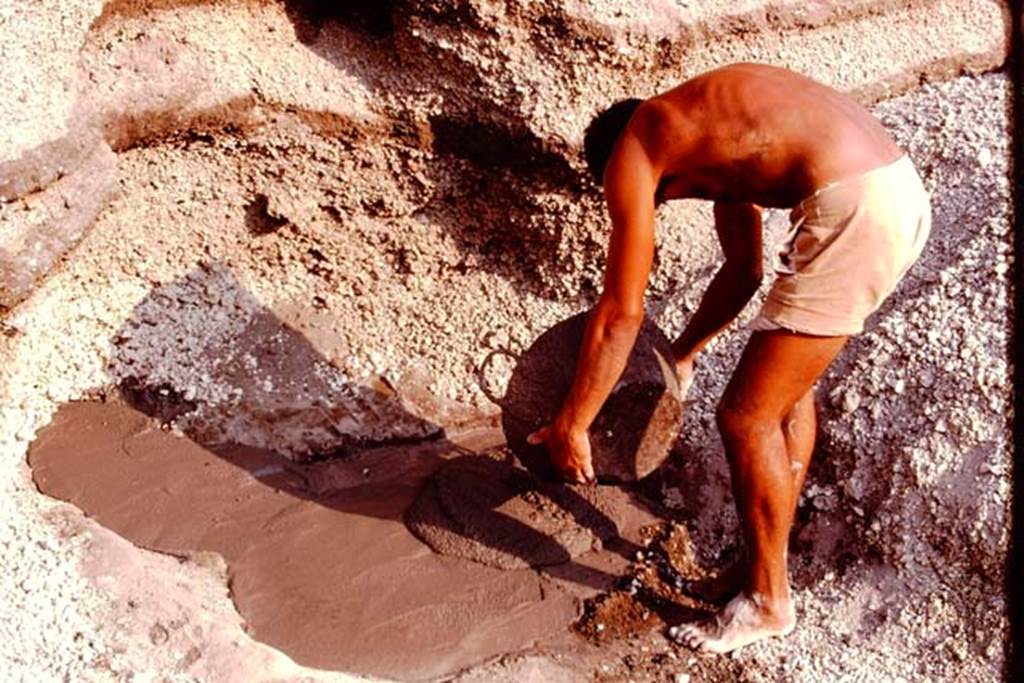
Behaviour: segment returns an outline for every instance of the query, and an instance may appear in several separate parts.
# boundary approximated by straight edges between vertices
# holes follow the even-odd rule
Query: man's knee
[[[719,402],[716,409],[716,423],[723,438],[732,442],[753,440],[762,438],[773,429],[779,429],[781,424],[779,417],[744,405],[728,393]]]

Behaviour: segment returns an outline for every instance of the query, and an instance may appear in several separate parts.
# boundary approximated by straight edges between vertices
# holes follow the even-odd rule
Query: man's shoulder
[[[642,101],[630,119],[627,131],[642,140],[661,138],[667,130],[677,125],[681,119],[681,113],[678,105],[662,96],[658,96]]]

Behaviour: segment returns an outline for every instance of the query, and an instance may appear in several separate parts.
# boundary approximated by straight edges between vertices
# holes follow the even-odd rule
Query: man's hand
[[[546,446],[553,465],[568,481],[578,483],[593,483],[596,479],[592,465],[591,448],[588,433],[584,431],[560,429],[556,423],[540,429],[527,437],[528,444]]]

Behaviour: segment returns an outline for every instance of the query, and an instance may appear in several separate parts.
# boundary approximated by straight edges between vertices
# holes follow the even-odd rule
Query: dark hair
[[[643,100],[635,98],[620,100],[596,115],[589,124],[584,137],[584,153],[588,169],[593,177],[598,183],[602,183],[605,166],[620,135],[625,128],[633,113]]]

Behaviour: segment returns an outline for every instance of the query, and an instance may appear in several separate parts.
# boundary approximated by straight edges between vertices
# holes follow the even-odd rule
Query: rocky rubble
[[[597,292],[606,226],[600,202],[579,174],[578,141],[591,112],[622,94],[647,95],[714,64],[748,58],[793,66],[871,102],[934,78],[995,67],[1005,55],[1004,10],[990,0],[828,3],[633,3],[614,12],[605,2],[498,4],[479,0],[360,3],[334,16],[297,2],[76,2],[6,6],[0,14],[4,35],[34,25],[47,40],[10,60],[26,39],[3,49],[16,106],[4,106],[0,159],[0,265],[5,313],[0,338],[0,498],[4,612],[0,658],[14,675],[86,678],[98,671],[170,671],[181,663],[126,632],[147,629],[116,585],[83,579],[78,562],[122,562],[127,549],[88,540],[105,534],[77,513],[35,494],[21,463],[27,443],[62,401],[128,388],[196,439],[270,445],[300,458],[343,455],[368,444],[435,437],[446,426],[492,411],[476,385],[475,368],[491,347],[526,345],[551,324],[585,307]],[[925,86],[876,110],[916,161],[934,195],[935,229],[924,259],[822,383],[823,435],[801,509],[794,558],[803,627],[788,641],[752,647],[731,665],[752,679],[850,677],[995,679],[1005,630],[1000,590],[1007,535],[1008,468],[1007,277],[1010,262],[1006,77],[994,74]],[[746,335],[736,332],[713,343],[690,395],[707,398],[688,412],[674,461],[652,485],[689,527],[702,563],[727,553],[733,524],[726,471],[713,426],[712,408]],[[671,336],[694,310],[718,260],[706,207],[686,202],[659,211],[659,253],[648,309]],[[207,632],[206,653],[239,641],[258,672],[271,657],[284,677],[301,671],[234,628]],[[220,584],[187,612],[186,620],[231,607]],[[67,535],[45,518],[59,513],[80,520],[80,530]],[[147,589],[145,599],[156,613],[173,612],[168,598]],[[208,588],[218,579],[185,563],[179,571]],[[778,236],[787,216],[769,211],[768,230]],[[158,557],[141,553],[140,566],[165,566]]]
[[[369,141],[386,137],[410,142],[431,164],[416,163],[417,151],[408,149],[402,175],[416,179],[385,199],[362,193],[368,207],[398,218],[421,206],[420,219],[475,225],[487,235],[469,245],[489,244],[497,252],[516,246],[485,226],[504,223],[531,237],[521,255],[533,269],[521,282],[563,295],[594,282],[596,265],[579,257],[600,236],[593,203],[580,204],[575,150],[589,115],[616,97],[648,95],[676,84],[683,77],[727,62],[757,60],[785,64],[871,101],[903,91],[926,79],[999,65],[1007,50],[1006,10],[995,0],[920,0],[910,4],[871,0],[848,3],[636,3],[619,7],[597,2],[540,2],[511,7],[491,0],[420,0],[347,4],[333,11],[308,0],[196,3],[78,0],[7,11],[5,24],[12,35],[21,26],[35,26],[46,39],[25,47],[21,36],[4,48],[15,99],[31,106],[6,108],[1,119],[14,137],[0,141],[0,195],[9,203],[69,175],[90,178],[95,157],[109,146],[119,151],[184,131],[255,126],[271,112],[285,111],[325,133]],[[85,216],[68,206],[70,216],[49,216],[49,230],[22,219],[13,237],[0,234],[4,269],[16,275],[0,281],[0,305],[11,307],[78,241],[98,209]],[[469,169],[439,165],[431,151],[471,165],[469,187],[456,181]],[[446,209],[408,196],[445,195],[463,198]],[[537,249],[554,249],[568,270],[529,255]],[[25,234],[59,234],[60,238],[34,241]],[[714,258],[708,244],[701,240],[700,258]],[[489,201],[466,201],[466,195],[488,195]],[[530,200],[496,201],[507,194]]]

